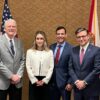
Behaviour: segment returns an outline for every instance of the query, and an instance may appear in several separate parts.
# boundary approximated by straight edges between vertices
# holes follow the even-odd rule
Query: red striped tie
[[[57,64],[59,60],[60,55],[60,51],[61,45],[59,45],[57,51],[55,59],[55,63]]]

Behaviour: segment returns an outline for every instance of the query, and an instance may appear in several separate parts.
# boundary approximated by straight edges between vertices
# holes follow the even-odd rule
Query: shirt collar
[[[84,46],[80,46],[80,50],[83,48],[86,52],[87,47],[89,46],[89,42]]]
[[[63,46],[64,48],[65,43],[64,41],[62,44],[57,43],[57,48],[60,44],[62,48]]]
[[[5,35],[9,44],[10,44],[10,41],[11,39],[14,45],[14,38],[10,39],[6,33],[3,35]]]
[[[10,41],[10,40],[14,41],[14,38],[10,39],[6,33],[3,35],[5,35],[8,41]]]

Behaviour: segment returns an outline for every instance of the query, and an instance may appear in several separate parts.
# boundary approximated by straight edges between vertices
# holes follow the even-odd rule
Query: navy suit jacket
[[[65,86],[66,84],[71,82],[71,80],[69,76],[68,69],[68,65],[70,58],[70,56],[71,52],[70,52],[72,48],[72,46],[66,42],[65,41],[65,46],[64,47],[60,58],[58,64],[54,64],[54,69],[53,74],[51,79],[51,83],[53,83],[57,85],[59,89],[60,88],[65,88]],[[53,43],[55,44],[52,44],[50,48],[53,50],[54,53],[57,43]]]
[[[93,95],[98,95],[98,94],[100,91],[100,84],[99,75],[97,74],[100,68],[100,48],[92,45],[90,43],[85,53],[82,64],[80,66],[79,54],[80,50],[80,46],[77,46],[72,49],[71,57],[69,65],[69,71],[71,77],[72,77],[74,84],[76,80],[85,80],[87,83],[87,85],[85,89],[84,90],[86,93],[90,95],[90,94]],[[75,86],[76,91],[78,91],[78,90]]]

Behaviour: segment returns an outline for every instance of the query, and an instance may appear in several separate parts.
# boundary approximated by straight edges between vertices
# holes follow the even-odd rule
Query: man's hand
[[[12,84],[16,84],[20,82],[20,78],[17,74],[13,74],[11,78],[11,82]]]
[[[71,84],[67,84],[65,88],[67,91],[71,91],[72,89],[72,85]]]
[[[45,83],[41,80],[36,82],[37,86],[43,86],[44,84]]]
[[[85,80],[77,80],[75,83],[76,87],[80,90],[84,89],[86,86],[85,82],[83,81]]]

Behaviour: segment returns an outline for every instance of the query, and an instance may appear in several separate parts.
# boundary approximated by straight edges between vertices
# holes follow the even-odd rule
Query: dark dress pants
[[[71,96],[71,92],[67,91],[63,88],[64,89],[60,89],[56,86],[58,85],[52,84],[50,87],[50,94],[51,100],[61,100],[61,96],[62,98],[62,100],[70,100]]]
[[[91,96],[91,94],[87,93],[86,93],[82,90],[74,90],[74,100],[99,100],[99,96]]]
[[[16,88],[16,86],[11,84],[9,88],[6,90],[0,90],[0,100],[7,100],[7,95],[9,95],[9,100],[22,100],[22,88]]]

